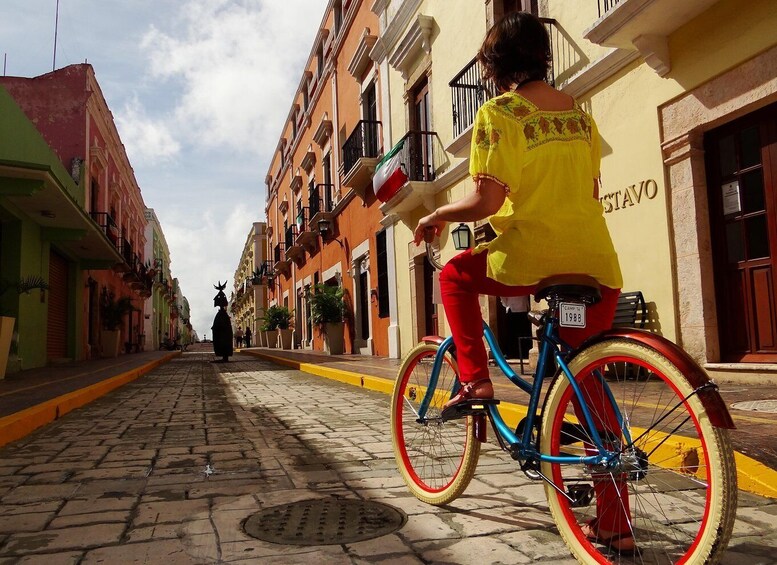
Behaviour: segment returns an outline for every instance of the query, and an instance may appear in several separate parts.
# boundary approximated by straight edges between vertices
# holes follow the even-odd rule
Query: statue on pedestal
[[[215,362],[227,362],[229,357],[233,355],[233,335],[230,317],[226,310],[228,303],[227,298],[223,291],[226,287],[226,281],[222,284],[219,280],[217,285],[213,285],[218,292],[214,299],[214,307],[219,308],[214,320],[212,328],[213,340],[213,345],[215,356],[222,358]]]

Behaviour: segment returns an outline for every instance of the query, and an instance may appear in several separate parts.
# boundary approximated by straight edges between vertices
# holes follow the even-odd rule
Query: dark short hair
[[[483,68],[483,79],[492,80],[499,91],[509,90],[512,84],[519,84],[528,80],[546,80],[552,58],[548,33],[543,24],[537,17],[527,12],[515,12],[505,16],[492,26],[486,35],[477,57]]]

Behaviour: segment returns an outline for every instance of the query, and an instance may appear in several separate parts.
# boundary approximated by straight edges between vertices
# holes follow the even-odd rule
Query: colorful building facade
[[[397,129],[420,121],[440,142],[427,148],[433,179],[411,179],[380,209],[394,222],[397,263],[410,265],[409,277],[403,269],[397,275],[398,316],[403,352],[445,315],[435,306],[434,275],[427,274],[422,252],[411,243],[412,228],[422,214],[473,189],[467,170],[472,121],[479,105],[494,93],[482,80],[474,56],[490,24],[506,13],[523,8],[541,17],[550,33],[553,53],[552,82],[573,97],[596,118],[603,144],[601,203],[621,261],[627,291],[641,290],[649,304],[648,328],[675,340],[712,372],[772,372],[777,343],[776,287],[772,276],[777,230],[773,213],[775,73],[777,10],[771,2],[697,1],[546,2],[493,0],[457,5],[456,16],[433,1],[376,1],[381,27],[372,55],[383,70],[384,99],[390,101],[390,129],[384,121],[384,146],[394,145],[401,136]],[[496,299],[482,298],[483,316],[505,336],[513,334]],[[455,253],[448,233],[435,246],[443,261]],[[477,239],[488,238],[488,226],[474,226]],[[445,334],[445,325],[439,322],[435,329]]]
[[[101,227],[87,212],[83,190],[5,88],[0,84],[0,280],[4,291],[0,297],[0,313],[9,324],[3,324],[4,339],[0,339],[0,374],[38,367],[64,359],[83,359],[89,352],[89,340],[85,338],[86,310],[80,306],[89,298],[89,275],[99,269],[106,269],[123,259]],[[49,289],[17,294],[16,283],[31,277],[47,282]],[[5,356],[10,353],[7,365]],[[9,330],[13,337],[5,335]]]
[[[47,311],[35,324],[45,324],[45,331],[39,332],[36,345],[25,345],[22,331],[32,316],[19,319],[19,355],[23,360],[21,369],[61,360],[91,358],[115,354],[113,347],[108,347],[108,313],[113,305],[124,300],[128,305],[120,319],[118,341],[120,352],[133,352],[147,348],[145,303],[151,296],[157,270],[146,250],[146,209],[143,198],[106,101],[90,64],[68,66],[34,78],[0,76],[0,84],[18,106],[59,162],[58,168],[47,164],[47,170],[65,169],[68,177],[59,183],[82,215],[89,219],[86,226],[67,225],[61,218],[71,216],[69,201],[50,197],[51,191],[29,186],[25,189],[3,189],[2,203],[12,216],[4,227],[6,241],[18,240],[21,251],[7,252],[13,264],[8,274],[23,273],[25,253],[39,257],[40,270],[50,287],[45,298]],[[19,224],[12,226],[25,212],[43,228],[42,235]],[[6,139],[13,144],[22,142],[27,127],[10,133]]]
[[[371,187],[371,176],[383,151],[379,70],[368,55],[376,40],[377,19],[368,2],[333,0],[328,4],[266,177],[267,190],[268,274],[269,303],[283,305],[294,312],[294,340],[297,347],[323,350],[323,335],[310,322],[307,295],[319,283],[343,286],[346,300],[345,340],[347,353],[389,355],[389,306],[391,293],[387,260],[392,244],[381,222],[383,215]]]
[[[239,265],[234,274],[233,281],[233,291],[230,297],[229,309],[232,319],[233,331],[240,327],[244,332],[249,328],[253,337],[252,344],[258,344],[262,316],[268,304],[267,299],[268,291],[266,286],[262,282],[267,263],[267,224],[263,222],[254,222],[247,236],[241,255]]]

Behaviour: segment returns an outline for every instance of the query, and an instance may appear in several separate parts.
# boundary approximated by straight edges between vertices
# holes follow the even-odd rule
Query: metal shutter
[[[49,359],[67,358],[68,297],[68,276],[69,268],[67,260],[51,250],[49,262],[48,320],[47,333],[47,355]]]

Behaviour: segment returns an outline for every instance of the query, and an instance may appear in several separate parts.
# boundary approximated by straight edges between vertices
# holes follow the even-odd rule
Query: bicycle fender
[[[710,378],[694,359],[680,347],[664,337],[644,330],[625,328],[614,328],[600,333],[588,339],[583,343],[578,351],[582,350],[589,346],[614,338],[623,339],[637,342],[658,351],[674,364],[687,379],[694,389],[698,389],[711,382]],[[729,429],[736,428],[725,403],[716,388],[709,387],[700,389],[698,396],[711,422],[715,427]]]
[[[424,336],[421,340],[423,343],[433,345],[441,345],[444,340],[445,339],[440,336],[433,335],[431,336]]]

